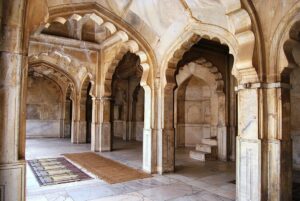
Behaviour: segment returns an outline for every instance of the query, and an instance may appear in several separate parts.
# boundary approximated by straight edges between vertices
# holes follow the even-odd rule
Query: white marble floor
[[[94,179],[85,181],[42,187],[39,186],[30,168],[27,168],[27,201],[123,201],[161,201],[165,200],[180,201],[227,201],[234,200],[235,196],[235,185],[229,182],[235,179],[234,163],[229,162],[209,161],[204,163],[188,158],[188,149],[180,149],[176,151],[176,172],[162,175],[155,174],[150,178],[110,185],[99,179]],[[75,145],[70,143],[69,139],[28,139],[26,147],[26,156],[27,160],[37,158],[57,157],[64,153],[84,152],[89,151],[90,145],[86,144]],[[126,143],[117,139],[114,144],[115,152],[97,153],[104,156],[136,168],[142,168],[142,143],[130,142]]]

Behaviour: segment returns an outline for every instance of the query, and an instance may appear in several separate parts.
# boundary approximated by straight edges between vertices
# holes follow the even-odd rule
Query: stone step
[[[189,154],[190,158],[201,161],[205,161],[205,154],[207,153],[203,152],[194,150],[191,150]]]
[[[201,143],[207,145],[213,146],[217,146],[218,144],[216,139],[203,138],[202,140],[201,138]]]
[[[195,150],[198,151],[204,152],[207,153],[211,153],[212,149],[212,146],[205,144],[196,144]]]

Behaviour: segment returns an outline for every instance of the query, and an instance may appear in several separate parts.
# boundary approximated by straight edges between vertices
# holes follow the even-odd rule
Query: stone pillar
[[[75,144],[79,143],[79,127],[80,123],[79,118],[80,105],[79,98],[80,97],[76,96],[73,101],[72,116],[72,125],[71,142]]]
[[[78,128],[77,139],[77,143],[86,143],[87,129],[87,125],[86,116],[87,112],[86,109],[86,105],[87,99],[86,94],[82,93],[81,92],[81,97],[78,99],[80,99],[79,104],[79,117]]]
[[[27,65],[26,60],[26,54],[22,51],[24,24],[23,24],[25,13],[25,0],[11,0],[9,1],[1,1],[0,6],[1,23],[0,26],[0,78],[0,197],[1,200],[10,201],[21,201],[25,200],[25,163],[24,159],[25,147],[23,146],[25,138],[25,134],[24,129],[21,129],[20,121],[22,118],[21,107],[22,101],[27,101],[21,96],[22,92],[21,83],[23,83],[22,77],[27,77],[22,73],[26,72]]]
[[[100,111],[100,99],[98,98],[93,98],[93,109],[92,118],[91,135],[91,151],[100,151],[98,150],[99,144],[99,140],[100,126],[99,121],[100,123],[99,115],[98,115]]]
[[[67,99],[65,101],[65,106],[64,123],[64,127],[63,138],[66,138],[73,135],[70,133],[72,133],[71,128],[72,118],[70,118],[70,111],[71,113],[70,109],[72,106],[71,107],[72,101]],[[68,116],[65,115],[67,114]]]
[[[100,130],[99,137],[99,146],[97,150],[102,152],[105,151],[111,151],[112,144],[111,143],[111,121],[110,117],[111,97],[107,97],[103,96],[100,100],[100,117],[99,132]]]
[[[291,113],[290,110],[290,87],[288,84],[280,83],[268,83],[266,87],[264,87],[267,100],[267,117],[268,127],[266,132],[268,138],[265,143],[266,148],[265,155],[264,165],[266,173],[268,180],[268,184],[267,188],[268,198],[265,200],[284,201],[292,201],[292,144],[290,126],[291,121],[290,120]]]
[[[63,94],[62,97],[61,111],[60,126],[60,138],[65,138],[65,129],[66,113],[66,101],[65,94]]]
[[[257,84],[253,87],[240,89],[238,93],[238,126],[237,149],[237,200],[242,201],[250,200],[261,201],[267,200],[282,201],[280,200],[288,201],[292,200],[292,144],[290,132],[290,90],[288,85],[280,83]],[[264,121],[259,120],[259,114],[261,119],[263,113]]]
[[[173,172],[175,167],[175,138],[174,117],[174,93],[175,83],[169,83],[165,86],[164,93],[163,114],[163,127],[161,139],[162,141],[162,148],[161,152],[162,162],[161,167],[157,167],[159,168],[159,172],[163,173],[164,172]]]
[[[216,95],[217,95],[218,105],[218,118],[217,133],[218,151],[218,159],[223,161],[227,161],[227,153],[228,135],[226,125],[226,110],[225,112],[226,105],[225,100],[225,96],[223,92],[217,92]]]
[[[246,89],[243,85],[238,88],[238,133],[237,140],[236,173],[236,191],[236,200],[241,201],[260,201],[262,196],[262,145],[259,134],[259,101],[260,89],[256,88],[252,88],[246,86]]]

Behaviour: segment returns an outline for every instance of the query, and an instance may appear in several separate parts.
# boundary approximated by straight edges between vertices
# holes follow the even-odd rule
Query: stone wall
[[[27,107],[26,132],[27,138],[44,137],[61,137],[61,132],[62,106],[62,94],[60,88],[52,81],[43,77],[34,76],[30,76],[28,79]]]
[[[211,122],[211,90],[207,84],[203,81],[193,76],[188,80],[182,84],[178,91],[177,117],[178,121],[177,128],[177,137],[179,141],[177,142],[179,146],[194,146],[201,141],[202,138],[211,136],[211,128],[210,130]]]

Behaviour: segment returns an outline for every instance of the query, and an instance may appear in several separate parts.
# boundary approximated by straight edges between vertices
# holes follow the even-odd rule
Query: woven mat
[[[84,180],[89,179],[90,179],[90,177],[64,158],[62,157],[58,158],[40,159],[35,160],[31,160],[27,161],[32,170],[40,185],[43,186],[58,184]]]
[[[85,153],[83,153],[67,154],[63,155],[67,158],[85,169],[98,177],[103,180],[111,184],[119,183],[128,181],[133,180],[146,178],[151,177],[151,175],[138,170],[134,169],[122,164],[112,160],[105,158],[93,153],[89,152]]]

